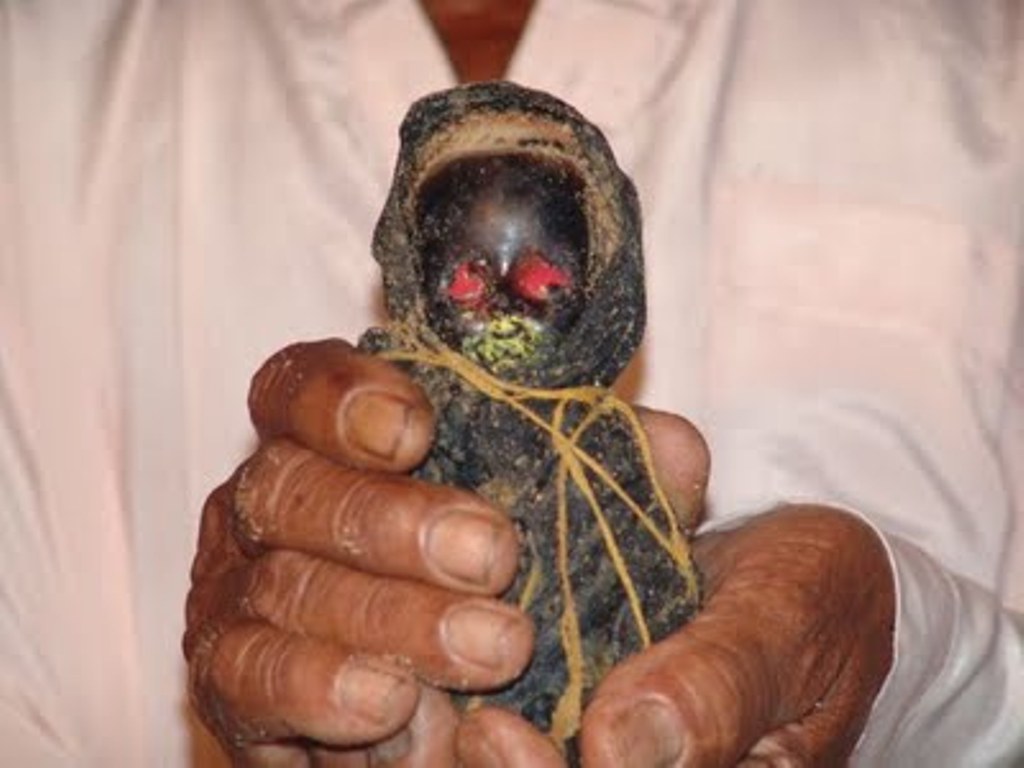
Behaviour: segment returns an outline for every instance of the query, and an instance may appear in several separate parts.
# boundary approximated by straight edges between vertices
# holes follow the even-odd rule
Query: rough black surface
[[[540,153],[571,164],[584,180],[590,244],[583,309],[559,342],[510,377],[515,383],[546,388],[610,385],[629,361],[640,340],[645,316],[639,206],[632,183],[618,168],[603,136],[570,107],[548,95],[504,83],[489,83],[438,93],[414,104],[402,127],[402,146],[392,190],[375,235],[374,254],[382,266],[388,310],[396,325],[367,332],[360,344],[375,353],[407,348],[410,333],[432,345],[441,344],[423,288],[431,281],[423,273],[422,234],[416,231],[416,196],[422,182],[439,166],[470,153]],[[426,479],[476,490],[508,511],[520,527],[526,544],[519,576],[506,597],[516,602],[535,563],[543,575],[529,609],[538,629],[535,657],[523,677],[506,689],[493,692],[484,700],[517,710],[542,729],[550,729],[553,711],[568,682],[560,622],[564,604],[557,566],[558,455],[546,434],[504,403],[489,398],[447,369],[409,362],[409,369],[427,392],[439,416],[435,447],[417,474]],[[568,484],[570,575],[586,658],[585,696],[615,662],[642,648],[621,581],[609,557],[592,509],[575,485]],[[622,551],[655,641],[682,625],[697,610],[698,600],[673,562],[617,496],[589,473],[602,510]],[[659,507],[630,426],[616,413],[600,415],[581,437],[580,446],[601,463],[664,531],[671,511]],[[586,417],[587,407],[578,401],[565,410],[564,434]],[[554,405],[545,399],[528,402],[540,416],[550,418]],[[572,743],[566,745],[569,760],[576,761]]]

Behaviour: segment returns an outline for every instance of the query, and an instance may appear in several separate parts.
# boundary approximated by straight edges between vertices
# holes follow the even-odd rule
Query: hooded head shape
[[[413,104],[401,128],[401,147],[391,191],[374,236],[374,255],[383,270],[387,308],[392,318],[424,337],[450,345],[505,379],[528,386],[565,387],[589,384],[608,386],[628,363],[642,336],[645,315],[639,208],[633,185],[618,167],[604,136],[570,106],[546,94],[503,82],[469,85],[429,96]]]

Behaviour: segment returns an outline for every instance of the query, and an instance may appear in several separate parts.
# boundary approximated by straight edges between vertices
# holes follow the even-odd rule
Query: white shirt
[[[1024,629],[1008,608],[1024,609],[1024,24],[1019,2],[765,0],[538,0],[509,77],[554,92],[598,122],[641,191],[651,304],[646,348],[622,386],[644,403],[689,415],[704,430],[713,451],[712,525],[798,498],[836,503],[862,513],[885,534],[899,580],[898,658],[856,756],[860,765],[1008,765],[1024,757]],[[291,340],[336,335],[352,339],[380,318],[378,276],[368,243],[390,179],[400,118],[414,97],[455,83],[441,48],[414,0],[42,1],[0,5],[0,756],[5,764],[33,766],[186,766],[190,751],[181,639],[187,577],[202,500],[253,446],[244,403],[249,377],[263,359]]]

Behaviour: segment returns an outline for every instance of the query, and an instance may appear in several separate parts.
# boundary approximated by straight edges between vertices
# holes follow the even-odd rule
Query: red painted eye
[[[509,275],[509,280],[513,290],[520,297],[532,302],[545,302],[552,298],[552,294],[559,289],[571,287],[571,278],[568,272],[548,261],[539,251],[531,250],[523,254],[515,263]]]
[[[473,305],[478,303],[486,296],[487,288],[486,271],[484,265],[471,261],[467,261],[457,265],[447,290],[449,298],[456,303],[462,305]]]

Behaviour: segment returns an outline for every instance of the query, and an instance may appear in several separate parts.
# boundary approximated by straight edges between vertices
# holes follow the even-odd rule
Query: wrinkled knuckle
[[[210,708],[211,700],[216,696],[213,671],[218,648],[224,633],[223,626],[209,622],[187,630],[185,642],[188,665],[188,688],[190,696],[198,711],[205,714]]]
[[[298,668],[295,645],[287,643],[284,635],[278,635],[267,639],[260,651],[254,658],[253,665],[257,678],[260,682],[260,691],[267,701],[272,701],[286,698],[292,687]]]
[[[288,561],[290,553],[273,549],[253,561],[250,569],[248,581],[240,598],[240,608],[244,615],[256,618],[261,618],[276,624],[280,623],[281,603],[291,598],[292,590],[279,588],[282,581],[287,582]]]
[[[295,503],[295,487],[301,485],[303,468],[311,461],[311,454],[282,439],[264,443],[244,465],[239,472],[233,499],[233,526],[236,537],[247,543],[256,544],[272,539],[279,528],[289,503]]]
[[[331,541],[336,551],[355,558],[365,555],[367,550],[372,547],[374,523],[389,507],[389,497],[387,484],[374,474],[367,472],[350,471],[345,473],[344,491],[339,497],[331,512],[330,519],[330,531]]]
[[[205,623],[210,611],[208,595],[193,586],[189,591],[186,600],[186,628],[183,639],[183,651],[186,659],[190,660],[195,655],[199,639],[203,631]]]
[[[286,636],[267,625],[239,623],[211,623],[201,630],[195,654],[189,667],[189,696],[195,709],[212,732],[234,753],[250,744],[267,740],[270,734],[267,724],[253,715],[267,702],[281,702],[287,688],[282,683],[289,665],[289,644]]]
[[[278,627],[289,628],[302,625],[307,611],[316,609],[323,601],[322,588],[323,572],[328,565],[324,562],[290,550],[271,550],[254,562],[243,601],[243,610],[246,614],[263,619]]]
[[[205,499],[202,510],[202,517],[203,523],[212,524],[222,519],[233,503],[235,477],[232,478],[213,489]]]
[[[254,544],[260,541],[264,528],[264,521],[260,519],[263,484],[268,482],[264,476],[263,465],[263,454],[262,450],[252,457],[244,464],[239,473],[239,479],[234,496],[232,510],[232,526],[235,536],[241,541]]]
[[[207,624],[189,621],[183,637],[182,645],[184,655],[191,668],[196,667],[198,672],[202,672],[205,680],[206,669],[198,670],[199,665],[210,653],[210,647],[212,640],[208,637],[210,633]]]
[[[239,616],[239,597],[245,593],[244,585],[247,578],[248,567],[226,567],[218,573],[193,584],[186,598],[186,630],[183,640],[183,649],[187,659],[197,654],[197,648],[201,647],[208,635],[219,635],[222,627],[226,626]]]
[[[393,621],[395,616],[402,615],[404,609],[389,581],[375,579],[368,579],[352,597],[348,605],[349,615],[349,628],[356,634],[352,639],[360,645],[367,645],[366,638],[374,638],[378,644],[384,638],[391,636],[394,626]]]
[[[191,581],[196,583],[206,579],[210,573],[215,572],[225,565],[225,559],[231,554],[232,548],[229,540],[229,520],[233,503],[234,486],[235,478],[212,490],[205,501],[202,509],[196,550],[191,569]]]
[[[236,720],[233,708],[226,703],[214,679],[210,663],[201,668],[189,667],[188,694],[189,702],[202,721],[222,741],[225,735],[233,731],[232,725]]]
[[[278,700],[285,691],[291,653],[286,635],[264,626],[247,634],[243,639],[233,643],[219,642],[216,647],[211,664],[210,680],[215,691],[222,695],[244,691],[252,684],[260,699],[270,701]]]

